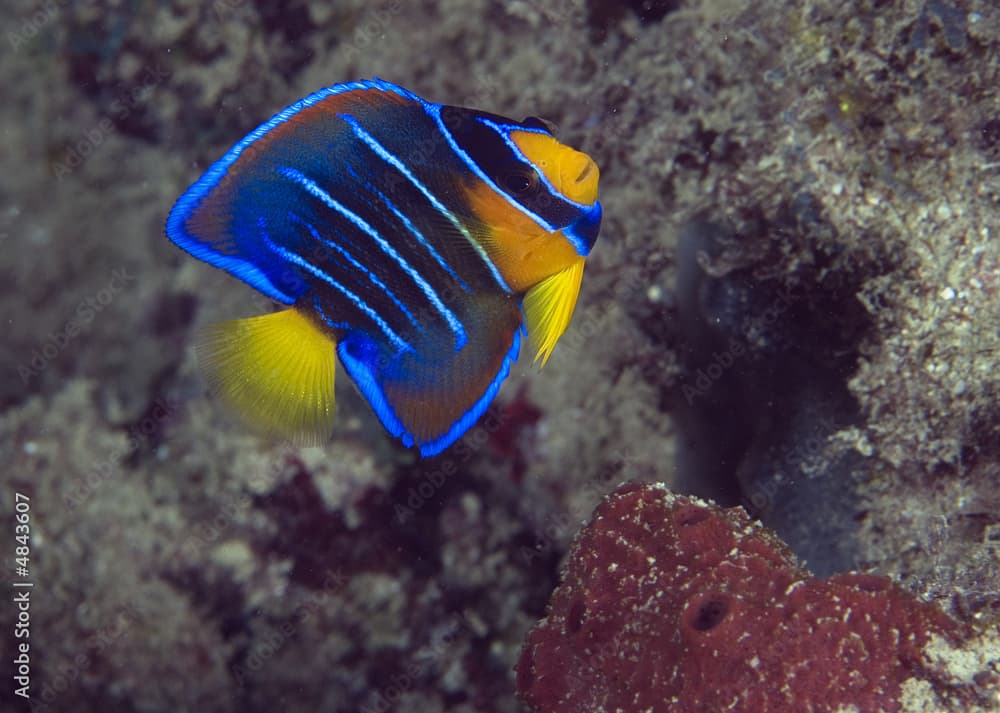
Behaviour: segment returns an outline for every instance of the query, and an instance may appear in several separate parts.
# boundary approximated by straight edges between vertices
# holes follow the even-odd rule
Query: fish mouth
[[[567,199],[583,205],[591,205],[596,201],[598,192],[599,170],[593,159],[586,154],[567,148],[560,163],[561,184],[560,188],[562,193]]]

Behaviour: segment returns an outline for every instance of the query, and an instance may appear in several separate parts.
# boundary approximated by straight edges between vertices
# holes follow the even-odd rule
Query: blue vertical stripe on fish
[[[339,213],[374,240],[384,253],[398,265],[410,277],[445,320],[456,336],[456,350],[462,348],[467,340],[464,329],[452,311],[444,305],[436,291],[413,268],[369,223],[334,199],[310,179],[295,169],[285,167],[280,172],[302,185],[308,192],[321,200],[329,207]],[[408,316],[413,316],[404,308]]]
[[[454,270],[441,256],[420,230],[417,229],[412,220],[399,210],[393,202],[383,193],[376,189],[372,189],[381,201],[402,224],[411,235],[423,246],[442,269],[448,273],[465,292],[471,292],[470,288],[458,275]]]
[[[335,241],[322,238],[311,224],[300,221],[317,242],[319,244],[334,251],[344,259],[350,267],[355,269],[367,277],[371,283],[388,297],[416,328],[420,328],[419,324],[408,308],[391,289],[368,268],[363,265],[349,252]]]

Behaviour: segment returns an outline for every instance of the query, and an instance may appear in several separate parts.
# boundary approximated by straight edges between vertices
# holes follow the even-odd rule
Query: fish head
[[[523,293],[543,280],[568,268],[589,255],[596,239],[601,221],[601,206],[598,200],[599,168],[590,156],[560,142],[552,132],[551,126],[535,118],[517,121],[481,111],[443,105],[440,110],[440,120],[453,146],[470,168],[462,177],[470,224],[475,225],[474,235],[513,292]]]
[[[562,200],[571,207],[571,211],[560,211],[559,215],[566,224],[557,226],[562,234],[573,244],[579,254],[586,256],[592,249],[600,228],[602,209],[598,197],[600,171],[594,160],[587,154],[561,143],[547,130],[543,132],[528,128],[521,130],[512,130],[508,137],[536,170],[535,180],[544,185],[540,195]],[[523,122],[531,128],[540,120],[530,119]],[[529,178],[528,191],[533,187]]]

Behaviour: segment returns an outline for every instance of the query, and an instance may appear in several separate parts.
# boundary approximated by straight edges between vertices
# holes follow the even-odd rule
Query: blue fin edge
[[[394,437],[399,438],[406,447],[417,446],[421,455],[427,457],[437,455],[452,445],[468,431],[483,415],[496,396],[502,383],[509,374],[511,365],[517,361],[520,349],[522,328],[514,331],[512,344],[493,380],[479,399],[441,436],[431,441],[418,444],[395,414],[375,376],[368,364],[350,355],[345,347],[345,342],[338,343],[337,352],[343,365],[371,405],[382,424]]]
[[[219,254],[193,238],[184,228],[184,223],[201,201],[221,180],[246,148],[301,111],[331,96],[351,91],[373,89],[395,93],[407,99],[427,104],[425,100],[399,86],[376,77],[371,80],[362,80],[334,85],[317,91],[290,105],[256,128],[237,143],[221,158],[212,164],[195,183],[186,190],[172,207],[166,222],[165,231],[169,239],[179,247],[198,259],[231,273],[276,301],[286,304],[293,304],[297,297],[278,289],[261,270],[244,260]]]

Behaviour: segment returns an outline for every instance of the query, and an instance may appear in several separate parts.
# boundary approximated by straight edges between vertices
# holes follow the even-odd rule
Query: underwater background
[[[3,597],[0,711],[554,711],[515,670],[528,631],[544,616],[573,541],[602,499],[624,482],[662,483],[672,491],[748,509],[820,578],[851,571],[887,575],[964,626],[961,665],[911,697],[857,704],[854,710],[1000,710],[1000,7],[992,0],[643,0],[528,0],[89,2],[6,0],[0,42],[0,300],[0,507]],[[233,143],[283,107],[321,87],[377,75],[433,101],[554,122],[560,140],[591,155],[600,168],[604,218],[569,329],[542,372],[523,354],[492,408],[464,439],[437,457],[423,460],[391,439],[348,379],[339,379],[336,436],[324,447],[296,448],[257,438],[210,396],[193,357],[192,336],[205,323],[268,311],[268,299],[177,249],[163,234],[175,198]],[[656,711],[705,711],[690,699],[659,702]],[[587,692],[599,674],[583,668],[575,689]],[[787,702],[763,710],[836,710]],[[28,669],[31,701],[15,692]]]

